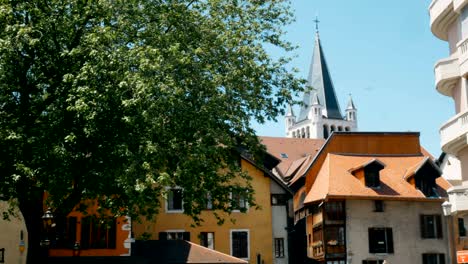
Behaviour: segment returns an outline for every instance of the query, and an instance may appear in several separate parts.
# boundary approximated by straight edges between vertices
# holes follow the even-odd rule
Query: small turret
[[[292,109],[292,106],[289,104],[287,108],[287,112],[285,116],[285,125],[286,133],[288,136],[289,129],[295,124],[295,120],[296,118]]]
[[[310,106],[310,110],[308,115],[308,119],[315,121],[315,122],[321,120],[322,118],[322,113],[323,107],[321,104],[318,96],[315,92],[311,98]]]
[[[356,117],[357,111],[357,110],[352,99],[351,95],[350,94],[348,104],[346,110],[346,119],[347,121],[351,121],[356,122],[357,120],[357,115]]]

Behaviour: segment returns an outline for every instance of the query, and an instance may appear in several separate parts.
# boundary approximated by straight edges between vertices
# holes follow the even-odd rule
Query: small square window
[[[168,190],[167,197],[167,204],[166,202],[167,208],[167,212],[183,212],[183,190],[180,188],[172,188]]]
[[[432,253],[425,253],[427,254],[422,254],[423,260],[423,264],[445,264],[445,256],[444,254]]]
[[[421,233],[421,237],[424,238],[442,238],[442,231],[441,216],[439,215],[421,215],[420,217]]]
[[[374,203],[374,212],[384,212],[384,202],[381,200],[375,200]]]

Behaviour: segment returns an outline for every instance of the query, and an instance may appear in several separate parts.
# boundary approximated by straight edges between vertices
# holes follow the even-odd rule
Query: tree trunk
[[[47,258],[48,252],[47,248],[41,247],[41,241],[43,237],[43,223],[42,216],[44,212],[43,205],[42,194],[37,193],[37,195],[30,195],[29,197],[19,198],[19,207],[24,219],[28,235],[27,250],[27,264],[40,263],[47,263]]]

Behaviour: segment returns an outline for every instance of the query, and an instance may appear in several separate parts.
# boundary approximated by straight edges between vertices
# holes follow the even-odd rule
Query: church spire
[[[315,20],[316,26],[316,30],[315,47],[314,47],[312,59],[309,71],[308,80],[307,84],[316,90],[319,99],[323,107],[323,112],[324,116],[330,119],[343,119],[333,85],[323,51],[318,33],[318,19]],[[309,91],[304,93],[303,102],[297,122],[307,119],[307,116],[310,109],[310,105],[311,91]]]
[[[348,104],[346,110],[356,110],[356,108],[352,99],[351,94],[349,96]]]

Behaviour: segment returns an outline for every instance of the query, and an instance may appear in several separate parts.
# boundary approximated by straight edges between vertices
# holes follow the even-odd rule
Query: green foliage
[[[276,118],[305,83],[287,69],[288,58],[272,59],[265,50],[266,45],[275,46],[284,51],[292,51],[292,45],[282,39],[282,27],[292,21],[288,2],[280,0],[199,0],[124,0],[13,1],[0,0],[0,171],[0,192],[5,199],[18,198],[20,206],[47,190],[54,208],[66,212],[85,199],[97,199],[100,209],[110,209],[117,215],[145,216],[150,217],[158,213],[159,198],[166,186],[181,186],[184,190],[184,210],[198,224],[200,213],[207,201],[206,192],[210,192],[215,210],[230,211],[229,193],[234,187],[246,190],[249,204],[255,205],[248,174],[239,172],[237,147],[243,146],[258,159],[261,147],[250,124],[252,119],[261,123]],[[233,181],[238,174],[243,180]]]

